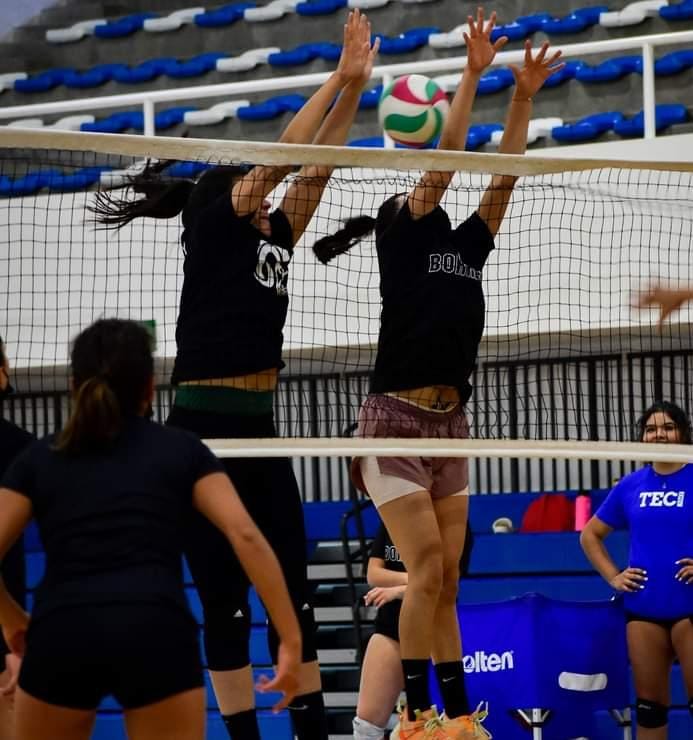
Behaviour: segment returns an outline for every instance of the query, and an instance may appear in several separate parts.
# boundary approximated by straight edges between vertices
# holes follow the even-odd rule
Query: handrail
[[[330,72],[315,73],[199,86],[174,88],[61,101],[4,107],[0,109],[0,120],[30,116],[38,116],[77,111],[90,111],[128,105],[141,105],[143,109],[145,135],[155,135],[155,104],[175,100],[188,100],[227,96],[238,96],[250,93],[320,86],[329,76]],[[654,48],[661,45],[674,46],[693,42],[693,31],[636,36],[628,38],[560,45],[564,58],[640,49],[643,56],[643,83],[644,139],[656,137],[655,116]],[[377,66],[373,68],[371,79],[388,79],[403,74],[459,71],[467,64],[465,56]],[[493,61],[494,66],[521,63],[524,58],[524,50],[499,52]]]

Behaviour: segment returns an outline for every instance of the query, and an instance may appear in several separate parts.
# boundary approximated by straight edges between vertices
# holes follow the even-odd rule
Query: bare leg
[[[360,718],[380,727],[386,726],[400,694],[404,687],[404,678],[400,658],[399,643],[382,634],[374,634],[369,640],[362,667],[358,703],[356,714]]]
[[[127,731],[130,740],[158,740],[163,737],[169,740],[204,740],[206,717],[204,688],[197,688],[174,695],[156,703],[124,712]]]
[[[209,671],[210,678],[213,686],[219,709],[222,715],[230,715],[253,709],[255,705],[255,694],[252,669],[250,665],[236,670],[220,671]]]
[[[684,682],[689,700],[693,697],[693,623],[688,619],[679,621],[673,628],[671,635],[672,642],[677,656],[680,663]]]
[[[52,740],[89,740],[94,723],[96,714],[95,710],[78,710],[61,707],[44,702],[35,698],[18,688],[15,697],[15,724],[16,740],[46,740],[48,734]]]
[[[627,624],[628,649],[633,672],[636,697],[668,706],[670,701],[669,683],[673,652],[669,630],[662,626],[642,621],[632,621]],[[667,725],[657,728],[646,728],[637,724],[637,740],[667,740]]]
[[[443,561],[440,534],[433,504],[429,493],[423,490],[385,503],[378,511],[408,571],[408,583],[401,610],[399,628],[401,658],[406,659],[429,660],[434,642],[435,616],[443,579]]]
[[[435,629],[432,656],[435,663],[454,661],[461,661],[462,651],[456,604],[459,585],[459,563],[464,546],[470,498],[466,495],[455,495],[433,501],[441,537],[443,553],[443,583],[435,617]]]

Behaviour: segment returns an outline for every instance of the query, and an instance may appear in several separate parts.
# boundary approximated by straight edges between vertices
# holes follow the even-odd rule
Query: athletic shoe
[[[488,715],[488,708],[486,703],[482,702],[472,714],[449,719],[444,713],[441,718],[446,733],[454,740],[476,740],[481,739],[488,740],[492,738],[492,734],[481,725]]]
[[[436,706],[432,706],[430,710],[423,712],[415,709],[415,720],[409,720],[406,708],[401,709],[398,722],[390,736],[390,740],[455,740],[456,736],[448,733],[444,728],[444,719],[438,714]]]

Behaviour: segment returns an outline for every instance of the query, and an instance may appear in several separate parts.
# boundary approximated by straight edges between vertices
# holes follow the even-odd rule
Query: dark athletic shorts
[[[639,621],[655,624],[663,627],[669,631],[679,622],[688,619],[693,623],[693,616],[682,616],[674,618],[659,618],[643,616],[632,612],[626,611],[626,622]]]
[[[85,710],[95,709],[107,695],[111,695],[126,709],[136,709],[204,685],[199,646],[199,630],[191,615],[178,607],[155,604],[114,604],[56,609],[30,625],[27,635],[27,647],[19,678],[19,686],[34,698],[57,706]]]
[[[399,598],[387,603],[378,609],[374,623],[375,633],[383,635],[399,643],[399,619],[402,602]]]

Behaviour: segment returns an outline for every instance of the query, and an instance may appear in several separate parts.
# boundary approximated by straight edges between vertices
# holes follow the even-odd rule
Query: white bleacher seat
[[[24,72],[17,72],[15,73],[6,73],[0,74],[0,93],[7,89],[11,89],[13,86],[16,80],[26,79],[28,75]]]
[[[92,34],[95,26],[107,23],[106,19],[90,19],[76,23],[69,27],[58,29],[48,29],[45,34],[46,41],[57,44],[64,43],[68,43],[80,40],[86,36]]]
[[[168,16],[146,19],[143,24],[143,30],[150,32],[162,32],[176,30],[187,24],[192,23],[196,15],[206,12],[204,7],[191,7],[174,11]]]
[[[348,7],[351,9],[371,9],[383,7],[388,4],[391,0],[348,0]]]
[[[668,5],[667,0],[640,0],[640,1],[627,4],[621,11],[601,13],[599,17],[599,25],[606,27],[619,27],[635,25],[642,23],[648,17],[658,15],[659,9],[664,6]]]
[[[429,46],[436,48],[452,48],[466,45],[465,44],[463,33],[469,34],[469,24],[463,24],[454,28],[448,32],[436,34],[430,34],[428,42]]]
[[[21,119],[9,122],[6,127],[13,128],[42,128],[44,124],[43,119],[39,118],[30,118],[26,119]]]
[[[433,80],[444,92],[449,93],[455,92],[461,80],[461,73],[448,73],[450,74],[441,75],[434,77]]]
[[[266,64],[270,55],[274,53],[278,53],[282,50],[277,47],[265,47],[247,51],[236,57],[225,58],[219,59],[216,63],[216,70],[222,72],[229,72],[246,71],[254,68],[260,64]]]
[[[239,100],[219,103],[205,110],[189,111],[184,114],[184,123],[192,126],[201,125],[207,125],[219,123],[226,119],[235,117],[237,109],[244,106],[250,105],[250,101],[246,100]]]
[[[134,163],[129,167],[124,169],[107,171],[101,172],[99,179],[100,185],[106,188],[113,188],[123,186],[133,177],[143,172],[146,166],[146,160],[142,160]]]
[[[288,13],[294,12],[295,8],[302,0],[273,0],[268,5],[261,7],[253,8],[249,8],[244,11],[244,20],[251,22],[259,22],[279,19]]]
[[[548,117],[544,118],[533,119],[529,121],[527,140],[528,144],[533,144],[538,138],[545,138],[550,135],[554,127],[562,126],[564,122],[562,118],[558,117]],[[495,146],[499,145],[503,135],[503,130],[492,132],[490,144]]]
[[[44,120],[40,118],[19,119],[6,124],[10,127],[17,128],[41,128],[70,131],[79,131],[82,124],[87,123],[94,123],[95,117],[90,114],[82,114],[67,116],[59,119],[51,124],[45,124]]]

